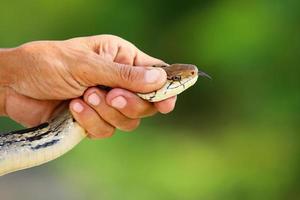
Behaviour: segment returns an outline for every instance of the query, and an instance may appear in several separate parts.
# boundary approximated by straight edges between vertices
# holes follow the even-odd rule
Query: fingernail
[[[157,69],[150,69],[152,70],[147,70],[145,73],[145,81],[148,83],[153,83],[155,82],[161,78],[161,71]]]
[[[119,109],[121,109],[125,107],[127,103],[126,99],[122,96],[119,96],[115,98],[111,101],[111,105],[116,108]]]
[[[100,100],[99,96],[95,93],[91,93],[93,94],[89,95],[87,101],[88,99],[89,104],[94,105],[92,106],[96,106],[100,104]]]
[[[83,111],[84,107],[82,106],[83,105],[77,102],[73,104],[72,108],[75,112],[79,113]]]

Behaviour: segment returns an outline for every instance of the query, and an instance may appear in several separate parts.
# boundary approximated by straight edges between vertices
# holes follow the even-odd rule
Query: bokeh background
[[[0,194],[2,200],[29,199],[91,199],[122,200],[140,199],[144,200],[161,199],[207,200],[300,199],[300,138],[299,134],[300,104],[299,80],[300,68],[300,0],[256,0],[252,1],[216,0],[165,1],[161,0],[142,1],[104,0],[39,0],[11,1],[0,2],[0,48],[13,47],[32,40],[61,40],[73,37],[108,33],[120,36],[130,41],[149,54],[162,59],[169,63],[194,63],[213,77],[212,81],[200,79],[196,85],[179,97],[176,110],[170,115],[160,115],[144,120],[141,126],[134,132],[127,134],[118,131],[113,138],[98,141],[86,140],[66,155],[46,165],[0,177]],[[0,118],[1,131],[15,129],[21,127],[5,118]]]

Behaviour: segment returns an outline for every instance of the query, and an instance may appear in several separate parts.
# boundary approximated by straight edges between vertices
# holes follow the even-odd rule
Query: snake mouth
[[[193,85],[197,80],[198,76],[194,76],[192,77],[186,78],[179,81],[174,81],[170,82],[167,88],[169,90],[174,90],[174,88],[177,92],[182,90],[183,91]]]

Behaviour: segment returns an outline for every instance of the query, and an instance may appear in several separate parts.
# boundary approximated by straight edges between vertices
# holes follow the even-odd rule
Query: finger
[[[158,64],[165,64],[164,62],[156,58],[150,56],[141,51],[134,45],[128,41],[124,39],[114,35],[97,35],[83,38],[93,51],[100,55],[104,58],[108,60],[123,64],[133,65],[138,66],[150,66]]]
[[[103,138],[110,137],[112,136],[114,132],[114,128],[102,119],[101,119],[97,113],[82,100],[80,99],[75,99],[70,102],[70,109],[72,114],[75,119],[88,133],[91,138]]]
[[[177,98],[177,96],[173,96],[175,97],[172,97],[160,102],[155,102],[154,104],[156,108],[157,108],[160,113],[166,114],[174,110]]]
[[[85,60],[84,64],[80,65],[74,65],[71,72],[73,76],[81,85],[88,86],[102,85],[109,86],[114,88],[119,87],[127,89],[131,91],[145,93],[153,91],[158,89],[162,87],[166,81],[166,73],[163,69],[159,68],[149,67],[134,67],[130,65],[121,64],[104,60],[100,56],[96,54],[90,54]]]
[[[121,113],[117,110],[107,104],[105,100],[106,94],[106,92],[97,88],[90,88],[85,92],[84,97],[84,101],[90,105],[101,117],[104,120],[113,126],[121,130],[126,131],[131,131],[138,127],[140,120],[138,119],[131,119],[127,117]]]
[[[123,64],[138,66],[145,66],[162,65],[167,65],[166,63],[161,60],[150,56],[140,50],[133,45],[131,44],[127,45],[120,45],[116,54],[114,61],[115,62]]]
[[[139,50],[137,50],[136,56],[134,60],[134,63],[133,64],[137,66],[150,66],[162,64],[168,65],[165,62],[161,60],[148,55],[145,53]]]
[[[119,46],[117,53],[114,59],[114,62],[122,64],[131,65],[133,66],[134,64],[136,53],[137,50],[133,48],[131,48],[127,46]],[[142,66],[141,64],[140,66]]]
[[[126,116],[133,119],[145,117],[154,115],[157,111],[157,110],[153,104],[144,100],[143,100],[135,94],[127,90],[122,89],[118,88],[115,88],[108,92],[106,99],[106,102],[111,106],[118,110]]]

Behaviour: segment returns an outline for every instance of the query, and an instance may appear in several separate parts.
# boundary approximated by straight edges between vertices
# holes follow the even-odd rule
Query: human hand
[[[96,36],[77,38],[64,41],[47,41],[31,42],[9,51],[8,56],[0,56],[1,71],[0,78],[0,83],[5,90],[5,114],[16,121],[28,126],[32,126],[47,121],[67,99],[72,99],[70,105],[71,111],[76,120],[87,130],[91,137],[102,137],[111,136],[116,128],[123,130],[131,130],[137,127],[141,118],[152,115],[159,111],[163,113],[169,112],[174,108],[175,98],[152,104],[141,99],[128,90],[135,92],[149,92],[160,88],[166,80],[166,75],[163,70],[146,67],[163,62],[149,56],[139,50],[132,44],[118,37],[109,35]],[[103,85],[115,88],[108,92],[92,86]]]

